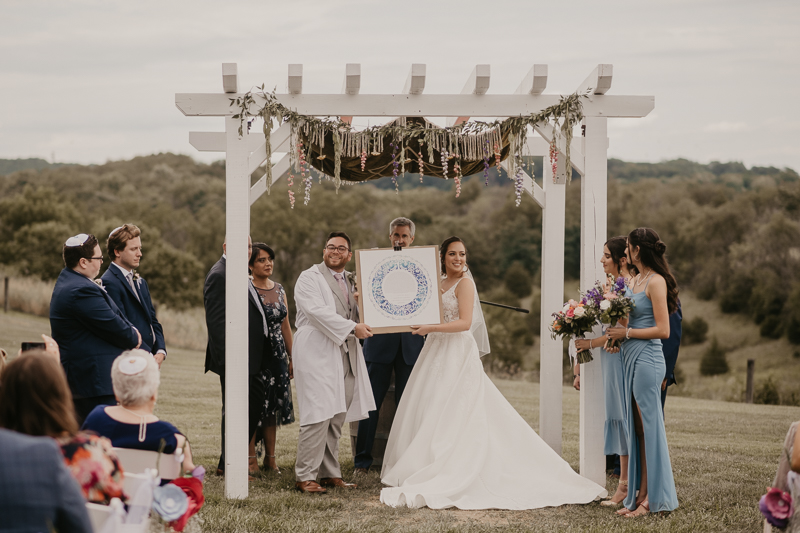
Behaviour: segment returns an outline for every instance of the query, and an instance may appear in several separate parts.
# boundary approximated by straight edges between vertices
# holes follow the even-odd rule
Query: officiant
[[[376,408],[369,413],[369,418],[361,421],[358,426],[354,463],[356,474],[365,474],[373,463],[372,451],[379,421],[379,411],[390,386],[393,371],[395,378],[395,402],[399,405],[404,389],[424,344],[424,337],[407,333],[388,333],[376,335],[365,340],[363,350]],[[403,248],[411,245],[415,237],[415,226],[413,221],[404,217],[398,217],[390,223],[389,238],[392,248]]]
[[[302,492],[325,493],[325,487],[356,488],[355,484],[343,481],[338,458],[338,447],[343,422],[363,420],[375,406],[359,339],[371,337],[371,328],[366,324],[358,323],[358,310],[352,278],[344,268],[353,256],[350,238],[344,232],[334,232],[329,235],[323,250],[323,262],[303,271],[297,280],[294,293],[297,309],[293,359],[300,425],[296,465],[296,488]]]

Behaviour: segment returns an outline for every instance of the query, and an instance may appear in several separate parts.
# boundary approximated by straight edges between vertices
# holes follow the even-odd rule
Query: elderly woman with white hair
[[[114,393],[119,405],[113,406],[102,405],[95,408],[87,417],[81,429],[92,431],[111,440],[114,447],[158,451],[163,448],[163,453],[173,453],[177,449],[182,449],[185,457],[183,464],[185,472],[193,472],[195,468],[187,439],[176,427],[168,422],[160,420],[154,413],[160,381],[160,375],[157,363],[151,354],[139,349],[127,351],[117,357],[112,366],[111,375]]]

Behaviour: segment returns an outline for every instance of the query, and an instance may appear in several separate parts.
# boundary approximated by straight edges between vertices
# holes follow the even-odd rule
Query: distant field
[[[758,326],[744,316],[722,313],[717,302],[700,300],[690,291],[682,291],[681,298],[685,321],[700,316],[710,324],[707,341],[701,344],[681,347],[677,364],[684,378],[670,389],[670,394],[698,398],[739,402],[744,400],[747,359],[755,359],[755,390],[770,379],[776,384],[784,404],[800,405],[800,346],[791,345],[785,337],[778,340],[766,339],[760,336]],[[202,307],[180,312],[161,307],[158,314],[169,346],[200,350],[205,350],[207,332]],[[11,277],[11,309],[46,317],[49,312],[49,303],[53,283],[25,277]],[[708,348],[713,336],[717,337],[721,347],[726,350],[730,371],[725,375],[706,377],[700,375],[699,369],[701,356]],[[538,381],[539,346],[537,338],[526,354],[523,363],[524,377],[530,380]],[[566,283],[565,292],[568,297],[576,297],[578,284],[572,279]],[[522,307],[530,307],[530,297],[521,302]],[[4,332],[0,331],[0,346],[7,347],[1,340]],[[4,275],[0,269],[0,278]]]
[[[298,431],[297,423],[278,430],[278,461],[283,471],[282,476],[265,476],[250,483],[250,497],[244,501],[225,501],[222,480],[210,474],[205,487],[206,505],[198,517],[198,526],[207,532],[262,531],[368,532],[407,531],[439,532],[574,531],[609,531],[732,532],[761,530],[757,501],[773,478],[785,432],[792,421],[800,419],[799,407],[750,405],[673,396],[667,400],[667,430],[680,507],[668,517],[631,521],[620,518],[596,504],[521,512],[497,511],[447,511],[392,509],[379,503],[380,484],[377,473],[370,473],[360,489],[352,492],[335,491],[323,497],[307,497],[294,491],[293,467]],[[172,348],[164,366],[157,413],[186,432],[194,448],[197,461],[213,472],[219,451],[219,421],[220,403],[218,379],[214,374],[203,374],[203,352]],[[0,314],[0,347],[17,347],[22,340],[35,340],[39,333],[49,331],[48,320],[19,313]],[[495,380],[496,385],[532,427],[538,428],[538,384],[523,381]],[[578,465],[578,392],[564,386],[563,455],[575,469]],[[340,452],[346,478],[353,468],[346,427]],[[539,480],[519,480],[520,491]],[[687,355],[686,374],[690,374],[692,355]],[[613,490],[616,482],[609,480],[608,488]],[[764,358],[763,367],[772,359]]]

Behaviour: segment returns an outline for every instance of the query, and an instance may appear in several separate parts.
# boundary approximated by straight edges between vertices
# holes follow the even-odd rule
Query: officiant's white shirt
[[[296,283],[294,295],[297,307],[296,330],[293,346],[293,365],[300,424],[307,425],[331,419],[337,414],[347,412],[345,422],[355,421],[368,418],[369,411],[376,409],[368,374],[360,343],[356,343],[357,349],[354,396],[348,411],[346,404],[343,361],[340,348],[357,323],[339,315],[336,311],[335,297],[325,278],[316,265],[300,274]]]

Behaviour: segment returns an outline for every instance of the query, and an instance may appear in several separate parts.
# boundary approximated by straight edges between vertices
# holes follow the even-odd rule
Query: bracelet
[[[574,374],[573,377],[573,379],[577,377],[580,377],[580,374]]]
[[[626,333],[626,339],[630,339],[630,333],[632,328],[628,327]]]

